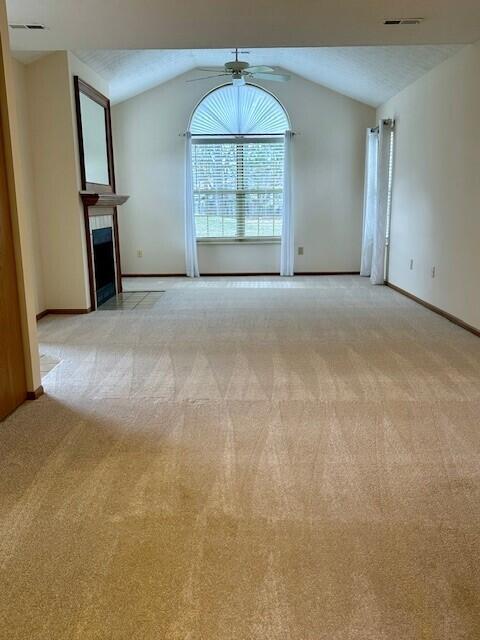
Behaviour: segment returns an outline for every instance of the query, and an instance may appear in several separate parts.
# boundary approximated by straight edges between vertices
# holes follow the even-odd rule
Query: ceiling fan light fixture
[[[223,67],[205,67],[199,68],[199,70],[209,72],[220,71],[215,75],[211,75],[199,78],[190,78],[185,82],[192,82],[227,76],[231,77],[233,86],[245,86],[246,80],[255,79],[270,81],[284,82],[290,79],[289,75],[280,73],[276,73],[274,68],[263,65],[251,65],[244,61],[238,60],[238,48],[235,51],[235,60],[226,62]]]
[[[233,86],[241,86],[245,85],[245,77],[241,74],[233,74],[232,82]]]

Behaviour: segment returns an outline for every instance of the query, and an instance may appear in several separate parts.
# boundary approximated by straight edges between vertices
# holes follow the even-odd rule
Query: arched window
[[[284,153],[284,134],[290,127],[285,110],[271,94],[260,88],[249,84],[242,86],[226,85],[212,91],[198,104],[191,118],[190,129],[192,136],[192,163],[196,236],[200,239],[225,239],[238,240],[280,238],[282,230]]]

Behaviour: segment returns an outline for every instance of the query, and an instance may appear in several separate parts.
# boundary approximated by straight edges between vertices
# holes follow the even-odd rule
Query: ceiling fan
[[[235,50],[235,60],[228,62],[222,67],[207,67],[199,68],[198,71],[213,72],[218,72],[213,75],[204,76],[204,77],[187,80],[187,82],[191,82],[213,78],[231,76],[233,86],[241,86],[245,84],[247,80],[254,79],[284,82],[289,80],[291,76],[284,74],[276,73],[274,68],[266,66],[250,66],[248,62],[242,61],[238,59],[239,51],[237,47]],[[239,53],[250,53],[245,51]]]

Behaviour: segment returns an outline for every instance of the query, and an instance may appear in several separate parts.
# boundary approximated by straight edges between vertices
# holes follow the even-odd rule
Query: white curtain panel
[[[194,217],[193,184],[192,161],[192,144],[191,133],[187,132],[185,136],[185,230],[185,247],[186,275],[189,277],[198,277],[199,275],[195,223]]]
[[[374,227],[371,274],[370,277],[371,283],[375,285],[384,284],[385,280],[385,260],[387,227],[389,211],[391,182],[390,178],[391,160],[391,154],[393,142],[393,122],[390,120],[382,120],[379,125],[378,159],[377,164],[377,184],[376,215]]]
[[[361,275],[370,277],[371,283],[376,285],[385,283],[385,267],[386,241],[391,191],[391,162],[393,146],[393,130],[394,124],[392,120],[382,120],[379,124],[378,131],[368,130],[367,137],[364,206],[361,266]]]
[[[293,146],[294,132],[287,130],[285,134],[284,165],[283,211],[281,245],[281,253],[280,276],[294,276],[294,231],[293,200]]]
[[[379,136],[377,130],[367,129],[366,144],[365,175],[364,198],[363,227],[360,275],[368,277],[371,275],[373,248],[374,227],[376,215],[377,183],[377,172],[378,144]]]

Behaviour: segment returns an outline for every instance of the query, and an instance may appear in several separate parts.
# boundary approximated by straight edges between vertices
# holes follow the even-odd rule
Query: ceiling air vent
[[[423,22],[424,18],[405,18],[403,19],[398,19],[384,20],[384,25],[417,25]]]
[[[30,30],[44,30],[46,29],[45,25],[36,23],[12,23],[14,24],[9,24],[9,28],[17,30],[17,29]]]

